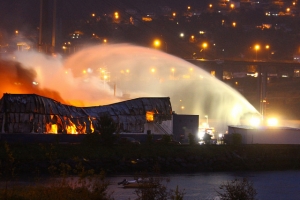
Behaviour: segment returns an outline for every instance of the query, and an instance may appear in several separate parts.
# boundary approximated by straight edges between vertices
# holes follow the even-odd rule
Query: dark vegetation
[[[169,191],[160,178],[152,178],[163,173],[188,173],[206,171],[214,171],[279,170],[300,169],[300,145],[241,145],[239,134],[235,134],[230,145],[212,145],[208,142],[204,145],[195,145],[194,137],[190,136],[190,145],[180,145],[172,143],[171,137],[166,135],[157,143],[153,141],[150,134],[145,143],[140,144],[132,143],[115,143],[118,134],[111,134],[117,130],[109,117],[103,116],[97,126],[96,133],[86,135],[86,139],[80,144],[37,143],[9,143],[2,141],[0,147],[0,180],[5,185],[0,187],[0,195],[4,199],[99,199],[107,200],[112,199],[112,193],[107,192],[109,182],[105,181],[105,175],[127,173],[138,174],[145,173],[145,177],[155,182],[156,188],[138,188],[134,191],[138,199],[174,199],[178,200],[183,199],[185,192],[178,188]],[[235,180],[219,186],[225,191],[217,193],[226,199],[235,199],[236,195],[252,200],[256,194],[251,182]],[[38,180],[42,177],[53,177],[53,184],[45,185],[37,181],[34,185],[16,186],[12,182],[23,177]],[[75,177],[74,181],[70,181],[71,177]]]
[[[158,170],[162,173],[180,173],[210,171],[257,170],[287,170],[300,169],[300,145],[198,145],[146,144],[136,145],[132,144],[122,145],[116,145],[110,147],[99,145],[77,144],[2,144],[0,148],[1,169],[2,177],[13,173],[17,175],[26,175],[30,176],[38,174],[49,175],[49,167],[53,167],[53,173],[62,164],[67,164],[74,168],[78,162],[88,170],[93,169],[97,174],[103,170],[108,174],[129,173],[133,173],[143,171],[153,172]]]
[[[249,170],[277,170],[300,169],[300,145],[185,145],[157,144],[153,143],[149,144],[134,145],[129,144],[123,145],[114,145],[111,147],[93,144],[13,144],[1,143],[0,150],[0,156],[1,160],[0,167],[0,179],[7,185],[1,186],[0,192],[3,199],[113,199],[112,194],[107,192],[107,188],[109,184],[105,179],[105,175],[109,174],[146,172],[152,176],[160,173],[210,171],[240,170],[244,171]],[[183,189],[168,190],[160,179],[152,179],[160,187],[151,189],[139,188],[136,191],[137,199],[157,199],[159,196],[162,199],[183,199],[184,193]],[[236,199],[229,195],[254,195],[255,190],[249,182],[235,180],[232,182],[225,183],[219,187],[223,190],[224,199]],[[12,182],[24,176],[36,180],[36,184],[20,187],[11,185]],[[42,184],[38,184],[38,180],[45,176],[55,178],[55,183],[46,186]],[[74,176],[78,178],[71,185],[67,179]]]
[[[172,142],[171,136],[165,135],[158,142],[154,141],[149,133],[147,141],[141,144],[137,143],[117,143],[118,134],[112,134],[117,129],[112,119],[104,115],[96,126],[95,133],[86,135],[85,139],[81,143],[73,144],[47,143],[27,143],[17,142],[8,144],[3,140],[0,149],[0,171],[3,178],[12,174],[19,174],[34,175],[38,174],[49,175],[55,174],[62,165],[68,165],[73,170],[79,163],[86,170],[92,170],[96,173],[103,171],[107,174],[132,173],[146,171],[150,173],[159,171],[161,173],[180,173],[210,171],[253,170],[283,170],[300,169],[300,145],[241,145],[241,135],[237,133],[232,134],[232,138],[224,138],[224,142],[228,145],[212,145],[209,141],[210,139],[209,134],[205,139],[205,145],[196,145],[194,139],[191,134],[189,145],[182,145]]]
[[[135,193],[138,199],[183,199],[185,193],[182,188],[168,189],[161,179],[153,177],[163,173],[181,172],[185,173],[205,171],[216,171],[279,170],[300,169],[300,145],[241,145],[238,141],[230,145],[176,145],[169,143],[169,139],[165,138],[166,143],[155,143],[150,140],[139,145],[128,143],[124,144],[102,145],[102,137],[98,134],[92,135],[95,140],[91,143],[85,141],[81,144],[27,144],[2,142],[0,148],[0,179],[5,185],[0,188],[1,199],[100,199],[113,199],[112,194],[107,192],[109,182],[105,181],[105,175],[126,173],[137,174],[147,174],[142,177],[149,177],[158,186],[154,188],[136,188]],[[249,180],[234,180],[221,185],[219,195],[226,199],[235,199],[237,195],[243,199],[254,199],[256,192]],[[12,182],[24,176],[35,181],[34,185],[20,186],[14,186]],[[44,185],[38,180],[46,176],[53,178],[54,182],[49,185]],[[75,180],[70,183],[70,177],[79,177]]]
[[[232,199],[239,200],[254,200],[256,195],[257,194],[252,182],[251,182],[245,178],[244,178],[241,180],[235,179],[231,181],[229,181],[220,185],[219,189],[221,189],[221,191],[219,192],[217,192],[221,199],[224,200],[234,200]]]

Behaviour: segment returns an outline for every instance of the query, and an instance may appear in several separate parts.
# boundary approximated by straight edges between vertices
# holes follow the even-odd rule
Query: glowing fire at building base
[[[33,94],[4,94],[0,102],[0,127],[2,133],[23,133],[70,134],[80,134],[93,133],[95,130],[95,125],[97,125],[101,116],[108,114],[118,126],[119,131],[130,132],[144,132],[144,124],[148,122],[160,122],[172,119],[172,109],[169,97],[153,98],[141,98],[129,100],[105,106],[85,107],[78,107],[62,104],[52,99]]]

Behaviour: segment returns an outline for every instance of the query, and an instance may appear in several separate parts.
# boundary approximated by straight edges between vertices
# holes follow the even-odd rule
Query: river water
[[[273,172],[236,172],[228,173],[230,172],[215,173],[217,172],[209,173],[183,174],[174,174],[164,177],[170,179],[170,182],[166,183],[168,189],[172,189],[175,190],[178,184],[179,190],[185,190],[184,200],[210,200],[219,199],[215,190],[219,190],[219,184],[236,179],[248,178],[248,180],[252,181],[253,185],[257,192],[257,199],[262,200],[300,200],[300,171],[275,171]],[[117,200],[123,200],[134,199],[137,197],[134,193],[135,189],[125,189],[116,184],[125,178],[129,180],[134,178],[130,176],[118,176],[116,177],[107,177],[111,184],[109,187],[109,191],[113,191],[113,197]]]

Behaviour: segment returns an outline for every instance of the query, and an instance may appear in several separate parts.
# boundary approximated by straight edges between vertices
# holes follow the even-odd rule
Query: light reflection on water
[[[169,189],[175,190],[178,185],[179,191],[185,191],[184,200],[219,200],[216,192],[221,184],[227,181],[235,180],[235,178],[239,179],[246,178],[253,182],[253,185],[257,192],[257,200],[300,200],[300,170],[298,171],[285,171],[263,172],[215,172],[207,173],[185,174],[174,174],[162,177],[166,179],[170,179],[170,182],[163,182],[167,187]],[[125,178],[129,180],[133,179],[133,175],[124,175],[120,176],[106,177],[110,184],[108,188],[108,193],[113,192],[113,197],[117,200],[133,200],[137,198],[135,194],[135,189],[125,189],[118,185],[117,183],[121,181]],[[35,185],[33,181],[26,180],[19,180],[15,182],[10,182],[9,185],[18,185],[22,186],[31,185]],[[56,179],[50,178],[43,178],[39,183],[51,186]],[[72,177],[74,178],[69,178],[67,182],[76,184],[78,181],[78,177]],[[4,187],[6,182],[0,182],[0,187]]]
[[[300,171],[278,171],[274,172],[240,172],[208,173],[186,174],[178,174],[167,176],[166,177],[170,178],[170,182],[166,184],[168,188],[175,190],[178,184],[179,190],[185,190],[184,200],[207,200],[218,199],[216,191],[218,189],[219,185],[227,181],[230,181],[236,178],[241,179],[245,177],[252,181],[257,193],[257,199],[262,200],[296,200],[300,199]],[[122,200],[135,199],[134,189],[124,189],[116,184],[125,178],[130,179],[133,177],[127,176],[119,176],[117,177],[109,177],[111,184],[108,189],[115,192],[113,194],[116,200]]]

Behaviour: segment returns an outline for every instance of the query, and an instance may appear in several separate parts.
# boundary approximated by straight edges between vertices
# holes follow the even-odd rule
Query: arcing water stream
[[[15,56],[15,60],[21,63],[24,68],[34,70],[36,74],[33,81],[38,84],[34,86],[42,90],[46,88],[58,92],[65,101],[73,105],[88,106],[102,105],[139,97],[170,97],[172,105],[173,111],[179,114],[192,114],[199,115],[200,120],[206,115],[217,123],[212,125],[222,131],[226,129],[228,124],[235,125],[240,124],[240,119],[249,113],[259,114],[255,108],[241,95],[236,91],[202,69],[180,58],[152,49],[126,44],[117,44],[113,45],[103,45],[88,47],[76,53],[65,59],[59,56],[47,56],[33,51],[27,52],[16,52]],[[11,90],[6,92],[13,93]]]

